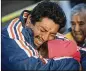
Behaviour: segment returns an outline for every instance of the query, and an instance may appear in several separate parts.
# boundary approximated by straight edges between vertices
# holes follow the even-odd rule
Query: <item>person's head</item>
[[[38,4],[31,12],[31,16],[29,18],[28,16],[27,22],[31,21],[31,24],[33,24],[33,28],[31,29],[33,29],[34,37],[34,42],[37,47],[38,47],[45,42],[45,41],[54,39],[57,32],[59,32],[60,29],[65,26],[66,21],[66,17],[63,11],[59,5],[53,2],[42,2]]]
[[[72,30],[72,34],[74,38],[77,43],[83,43],[84,39],[85,41],[86,35],[86,4],[82,4],[84,3],[80,4],[79,4],[73,7],[71,13],[71,20]]]
[[[70,40],[69,40],[55,39],[54,40],[50,40],[43,43],[40,47],[41,48],[38,48],[39,55],[44,58],[53,58],[57,57],[58,58],[66,56],[68,57],[72,57],[76,60],[80,62],[80,53],[81,52],[77,51],[77,44],[74,42]],[[77,56],[77,54],[78,54],[78,55]]]
[[[48,47],[48,41],[46,41],[41,45],[39,45],[41,46],[37,49],[39,54],[44,58],[49,58],[49,55],[48,50],[49,52]]]

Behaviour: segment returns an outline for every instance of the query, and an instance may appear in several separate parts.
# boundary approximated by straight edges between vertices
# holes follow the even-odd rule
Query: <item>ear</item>
[[[33,30],[34,25],[32,24],[30,19],[31,15],[29,15],[26,22],[25,26],[32,29]]]

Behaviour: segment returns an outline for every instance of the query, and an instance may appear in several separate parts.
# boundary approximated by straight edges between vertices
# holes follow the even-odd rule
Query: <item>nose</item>
[[[80,31],[80,26],[78,25],[76,25],[74,29],[76,32]]]
[[[43,41],[45,41],[49,40],[49,34],[47,33],[43,35],[42,36]]]

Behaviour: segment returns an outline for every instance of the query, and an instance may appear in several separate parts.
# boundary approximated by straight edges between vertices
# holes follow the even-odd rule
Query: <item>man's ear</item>
[[[31,16],[32,15],[29,15],[26,22],[25,26],[32,29],[33,31],[34,26],[31,22],[31,18],[30,20]]]

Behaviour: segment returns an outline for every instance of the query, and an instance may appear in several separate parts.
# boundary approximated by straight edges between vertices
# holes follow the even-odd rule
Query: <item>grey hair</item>
[[[86,10],[86,4],[84,3],[80,3],[82,4],[78,4],[72,8],[71,12],[71,16],[75,15],[75,14],[83,11]]]

